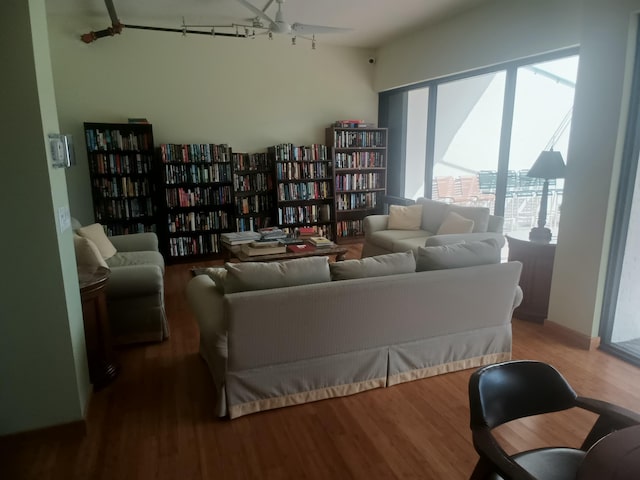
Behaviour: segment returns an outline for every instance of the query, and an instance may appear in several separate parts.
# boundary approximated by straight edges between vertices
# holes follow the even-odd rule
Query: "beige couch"
[[[489,238],[494,238],[502,249],[505,243],[505,239],[502,230],[504,221],[503,217],[491,215],[489,208],[453,205],[424,198],[418,198],[415,205],[422,205],[420,225],[412,229],[388,229],[389,215],[372,215],[364,218],[364,241],[362,255],[364,257],[411,250],[417,254],[418,247],[441,245],[465,241],[483,240]],[[474,220],[472,233],[450,234],[436,234],[450,212],[454,212],[466,218]]]
[[[518,284],[522,264],[511,262],[444,270],[396,274],[224,294],[209,275],[197,275],[187,285],[187,296],[200,330],[200,352],[208,366],[217,390],[216,415],[234,418],[254,412],[356,393],[440,374],[506,360],[511,357],[511,313],[521,300],[521,291]]]

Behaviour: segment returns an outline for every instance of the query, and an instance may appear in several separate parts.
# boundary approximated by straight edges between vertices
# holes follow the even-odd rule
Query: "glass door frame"
[[[601,338],[600,349],[624,359],[630,363],[640,366],[640,358],[630,354],[625,350],[611,343],[615,321],[616,309],[627,239],[631,217],[631,212],[640,152],[640,85],[640,28],[637,29],[636,44],[631,91],[629,102],[629,109],[616,199],[604,291],[600,321],[599,334]]]

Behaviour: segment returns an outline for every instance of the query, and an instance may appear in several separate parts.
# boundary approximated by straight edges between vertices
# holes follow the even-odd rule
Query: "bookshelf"
[[[335,194],[335,222],[336,242],[347,243],[351,241],[361,241],[363,237],[363,219],[369,215],[382,212],[382,197],[386,195],[387,175],[387,128],[329,127],[326,131],[326,142],[330,149],[330,154],[333,165]]]
[[[327,149],[325,145],[314,144],[310,146],[295,146],[291,144],[281,144],[269,148],[269,154],[274,163],[276,182],[276,201],[278,225],[284,229],[293,230],[298,227],[309,226],[314,227],[329,238],[334,238],[333,225],[333,186],[332,163],[327,154]]]
[[[164,202],[163,242],[166,258],[170,260],[190,260],[205,256],[217,255],[221,252],[220,233],[232,231],[233,227],[233,194],[232,157],[231,149],[226,144],[161,144],[160,149]]]
[[[91,123],[85,121],[84,129],[88,160],[95,221],[103,225],[108,236],[152,231],[156,231],[156,174],[154,162],[154,147],[152,125],[146,124]]]
[[[256,231],[260,228],[272,226],[276,216],[274,170],[272,158],[266,153],[238,153],[232,152],[233,184],[235,199],[235,228],[237,232],[250,231]]]

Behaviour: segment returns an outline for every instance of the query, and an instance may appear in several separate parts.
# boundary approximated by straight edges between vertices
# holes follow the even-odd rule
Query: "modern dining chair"
[[[615,430],[640,423],[640,415],[634,412],[607,402],[578,396],[562,375],[553,367],[545,363],[536,361],[510,361],[481,368],[472,374],[469,382],[470,422],[474,446],[480,458],[471,476],[471,480],[499,479],[554,480],[575,479],[576,472],[588,449],[599,439]],[[598,414],[598,418],[580,448],[553,447],[530,450],[508,455],[492,434],[493,429],[510,421],[530,416],[567,410],[576,406]]]

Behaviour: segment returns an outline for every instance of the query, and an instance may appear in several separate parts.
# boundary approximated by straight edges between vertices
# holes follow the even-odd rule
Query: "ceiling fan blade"
[[[266,21],[271,25],[275,23],[272,19],[261,10],[246,0],[235,0],[238,2],[254,13],[255,13],[257,17],[261,18]]]
[[[349,28],[334,27],[318,25],[313,25],[297,23],[293,23],[291,27],[292,32],[298,34],[311,34],[334,33],[342,33],[354,30]]]

